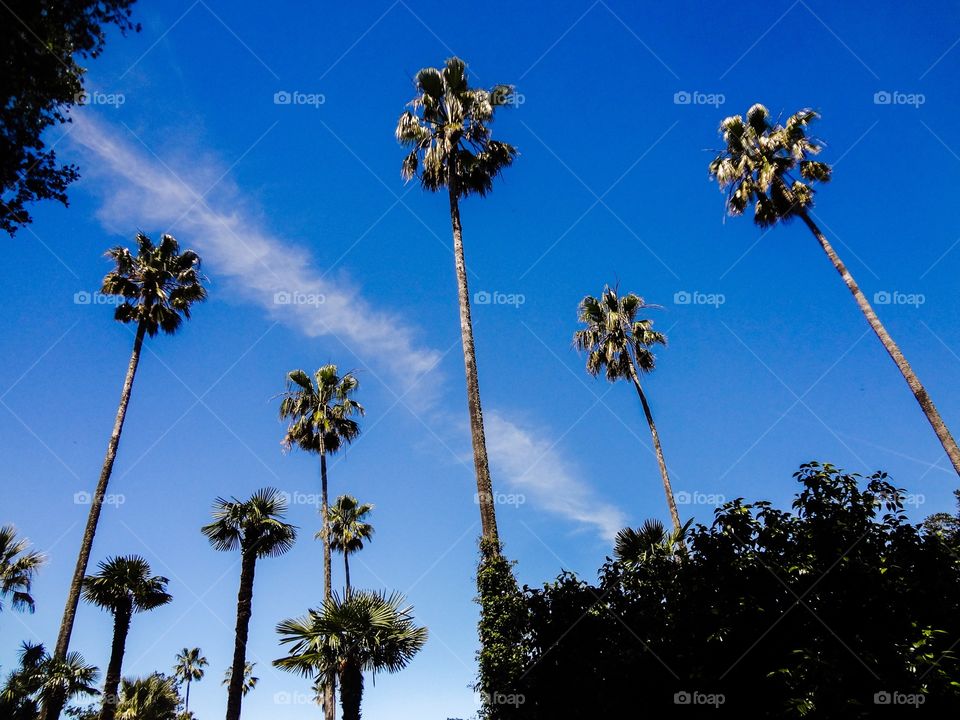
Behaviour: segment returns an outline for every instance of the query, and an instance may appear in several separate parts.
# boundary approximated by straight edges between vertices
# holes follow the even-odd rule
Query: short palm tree
[[[36,720],[41,708],[54,697],[62,698],[66,702],[77,696],[93,696],[98,694],[96,687],[99,676],[98,668],[87,664],[79,653],[71,652],[62,661],[48,654],[43,645],[24,642],[20,649],[18,666],[9,676],[0,693],[0,716],[7,720]]]
[[[277,627],[281,644],[288,646],[289,655],[274,662],[274,666],[312,678],[323,678],[334,672],[340,680],[342,720],[359,720],[363,689],[363,672],[394,672],[403,669],[423,646],[427,638],[427,628],[415,626],[411,607],[404,607],[402,595],[355,591],[341,598],[334,594],[320,610],[310,610],[306,617],[282,621]]]
[[[185,648],[177,655],[174,670],[174,677],[185,684],[184,713],[189,713],[189,704],[191,684],[194,680],[198,682],[203,679],[205,673],[204,668],[208,665],[208,661],[203,655],[200,648]]]
[[[29,542],[24,538],[18,538],[16,528],[11,525],[0,526],[0,613],[4,607],[4,600],[9,597],[12,607],[17,610],[33,612],[35,608],[35,601],[30,593],[33,579],[38,569],[46,562],[46,558],[42,553],[31,550]]]
[[[123,386],[119,405],[97,486],[91,501],[91,505],[70,587],[54,653],[55,657],[64,658],[68,649],[80,596],[83,579],[86,573],[103,502],[113,467],[145,336],[154,337],[159,333],[174,334],[180,327],[184,318],[189,318],[192,304],[205,300],[206,295],[199,272],[200,257],[191,250],[181,251],[178,242],[170,235],[163,235],[159,244],[155,244],[143,233],[136,235],[137,250],[135,255],[130,249],[119,246],[110,249],[106,254],[116,265],[104,278],[101,292],[122,299],[115,311],[115,320],[136,325],[133,347]],[[54,703],[44,709],[45,720],[57,720],[63,703]]]
[[[168,578],[160,576],[152,576],[150,566],[144,558],[136,556],[110,558],[99,564],[98,573],[84,577],[82,592],[84,600],[112,613],[114,618],[113,638],[110,658],[105,679],[100,720],[114,720],[117,708],[119,687],[126,642],[133,614],[154,609],[171,602],[172,597],[166,590]]]
[[[296,538],[296,528],[285,522],[286,501],[282,494],[270,487],[256,491],[247,501],[218,498],[213,507],[213,522],[203,527],[202,532],[217,551],[241,551],[241,568],[238,598],[234,655],[231,669],[233,674],[229,684],[226,720],[239,720],[243,693],[243,677],[246,664],[246,647],[252,608],[252,600],[256,563],[258,559],[283,555],[292,548]]]
[[[256,687],[259,681],[258,677],[253,675],[254,668],[256,663],[245,662],[242,685],[242,696],[244,697],[252,690]],[[224,675],[222,685],[229,686],[233,675],[232,668],[228,668]]]
[[[329,516],[330,526],[331,545],[332,549],[343,554],[344,562],[346,593],[350,592],[351,585],[350,580],[349,556],[363,549],[365,541],[370,541],[374,533],[374,527],[365,520],[374,508],[373,504],[360,504],[356,498],[349,495],[341,495],[331,508]]]
[[[799,217],[814,236],[843,280],[869,324],[899,369],[939,439],[956,471],[960,475],[960,450],[929,395],[898,346],[883,325],[846,266],[810,215],[815,191],[813,184],[831,180],[832,169],[828,164],[810,159],[821,151],[822,145],[807,134],[808,125],[820,116],[812,109],[804,109],[789,117],[784,124],[771,124],[767,108],[756,103],[748,111],[745,119],[739,115],[728,117],[721,122],[720,131],[726,146],[710,164],[709,170],[721,188],[727,190],[726,206],[730,215],[741,215],[753,203],[755,223],[764,229]]]
[[[653,320],[636,318],[640,310],[649,308],[641,297],[632,293],[619,297],[617,289],[606,286],[599,299],[588,295],[579,304],[578,319],[586,326],[574,334],[574,343],[577,349],[587,353],[586,370],[594,377],[603,372],[609,381],[614,382],[620,379],[627,379],[633,383],[641,403],[650,431],[668,506],[675,529],[679,531],[681,524],[658,433],[650,407],[640,382],[640,373],[650,373],[655,367],[655,357],[652,350],[654,345],[666,345],[666,337],[653,329]]]
[[[409,104],[412,109],[400,116],[395,132],[397,140],[409,150],[401,166],[402,177],[407,180],[418,177],[423,188],[435,192],[446,188],[449,198],[459,305],[461,335],[465,366],[467,397],[483,536],[491,548],[498,551],[499,547],[491,478],[484,431],[459,204],[461,199],[473,194],[483,196],[492,190],[494,179],[513,162],[518,152],[512,145],[492,139],[490,127],[497,107],[513,101],[514,87],[506,85],[498,85],[489,90],[469,87],[466,66],[460,58],[447,59],[444,68],[422,68],[415,77],[416,95]]]
[[[117,720],[176,720],[176,712],[179,699],[174,680],[159,673],[155,673],[144,678],[124,678],[121,685],[121,695],[116,714]]]

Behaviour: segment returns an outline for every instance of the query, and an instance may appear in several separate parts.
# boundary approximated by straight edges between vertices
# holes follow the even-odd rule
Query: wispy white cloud
[[[131,228],[161,228],[198,252],[217,276],[229,279],[232,292],[259,305],[267,314],[311,337],[335,336],[358,355],[391,374],[403,389],[437,364],[439,352],[417,345],[415,328],[389,312],[378,308],[341,274],[331,275],[318,269],[309,252],[274,234],[213,159],[193,155],[188,162],[163,161],[125,128],[107,124],[86,113],[76,115],[71,140],[90,156],[84,166],[85,174],[95,177],[94,190],[103,200],[97,217],[109,228],[129,232]],[[215,186],[215,192],[206,197],[207,190]]]
[[[541,435],[535,428],[519,426],[497,411],[485,414],[486,428],[490,457],[499,477],[505,478],[512,488],[529,495],[539,507],[580,524],[593,527],[604,540],[612,540],[618,531],[627,524],[626,517],[617,507],[600,499],[589,485],[577,477],[571,460],[564,456],[549,436]]]

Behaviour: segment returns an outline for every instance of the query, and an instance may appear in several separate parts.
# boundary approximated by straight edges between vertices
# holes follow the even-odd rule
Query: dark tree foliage
[[[84,69],[77,61],[96,57],[103,51],[108,27],[115,26],[123,33],[141,29],[130,20],[132,0],[5,0],[0,5],[0,164],[0,228],[13,235],[18,228],[32,222],[26,205],[34,201],[52,199],[67,205],[66,187],[79,176],[76,166],[59,164],[54,151],[41,138],[47,128],[69,122],[66,112],[72,106],[82,103]]]
[[[808,718],[949,717],[960,711],[960,560],[956,533],[932,531],[905,521],[902,496],[882,472],[865,479],[813,462],[794,475],[801,486],[791,512],[774,508],[769,502],[744,503],[742,498],[719,507],[712,526],[695,525],[684,546],[664,544],[635,559],[607,560],[595,586],[566,574],[541,589],[524,588],[529,612],[526,650],[531,658],[519,690],[523,697],[513,717],[547,720],[562,717],[692,717]]]

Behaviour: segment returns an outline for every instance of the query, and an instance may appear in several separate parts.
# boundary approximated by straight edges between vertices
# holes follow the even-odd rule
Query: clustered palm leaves
[[[374,526],[364,520],[373,510],[373,504],[361,504],[355,497],[348,495],[341,495],[330,509],[329,519],[330,543],[332,549],[342,553],[344,558],[345,583],[346,593],[350,592],[350,581],[349,556],[363,549],[364,542],[372,539],[374,532]]]
[[[638,295],[631,293],[619,297],[617,289],[607,286],[599,298],[587,295],[580,303],[578,317],[585,327],[574,334],[574,343],[577,349],[587,353],[586,370],[595,377],[602,372],[609,381],[614,382],[620,379],[627,379],[633,383],[641,403],[651,434],[655,453],[669,509],[675,530],[679,531],[681,527],[680,519],[654,419],[640,381],[640,373],[650,373],[655,367],[654,345],[666,345],[666,337],[653,329],[653,320],[637,318],[640,311],[651,307]]]
[[[159,673],[154,673],[144,678],[124,678],[121,684],[119,701],[116,713],[117,720],[175,720],[179,697],[174,680]]]
[[[475,193],[482,196],[491,190],[493,179],[512,163],[517,153],[513,146],[493,139],[489,126],[498,107],[513,102],[514,88],[508,85],[496,85],[491,90],[469,87],[466,64],[458,58],[454,57],[447,60],[443,68],[423,68],[416,74],[415,83],[418,94],[410,103],[412,110],[404,112],[398,121],[396,135],[398,142],[411,149],[402,164],[402,176],[408,180],[417,176],[425,188],[432,191],[448,188],[460,197]]]
[[[363,672],[397,672],[405,667],[426,642],[428,630],[415,624],[411,608],[405,605],[402,595],[362,591],[354,591],[342,597],[335,594],[318,610],[310,610],[306,617],[282,621],[277,627],[281,644],[289,646],[287,656],[274,661],[274,666],[311,678],[324,678],[334,673],[340,680],[342,720],[359,720],[363,688]]]
[[[99,573],[84,578],[82,593],[85,600],[112,613],[114,617],[114,635],[105,682],[100,720],[114,720],[118,701],[117,689],[120,683],[125,645],[133,614],[151,610],[171,602],[173,597],[165,591],[169,579],[162,576],[152,576],[150,566],[144,558],[136,556],[110,558],[99,564]]]
[[[657,519],[647,519],[638,530],[631,527],[623,528],[615,537],[614,555],[621,563],[632,564],[643,564],[656,555],[674,558],[684,549],[684,539],[687,531],[692,523],[692,519],[688,520],[681,529],[668,532],[662,522]]]
[[[14,610],[34,612],[35,603],[31,593],[32,581],[37,571],[46,561],[45,554],[30,549],[30,544],[27,539],[17,537],[17,530],[11,525],[0,526],[0,613],[4,608],[4,600],[8,597]]]
[[[244,693],[244,669],[246,665],[246,647],[252,610],[252,600],[256,563],[258,559],[281,556],[291,549],[296,539],[296,528],[285,521],[287,502],[283,495],[274,488],[265,488],[255,492],[247,501],[219,498],[214,502],[213,521],[202,528],[202,532],[215,549],[221,551],[241,551],[241,570],[238,597],[234,653],[229,684],[226,720],[240,720],[241,702]]]
[[[720,132],[726,146],[709,165],[710,173],[727,193],[727,208],[731,215],[742,215],[750,203],[754,203],[754,222],[762,228],[799,217],[811,231],[850,291],[869,324],[900,371],[943,446],[956,472],[960,475],[960,449],[926,390],[900,349],[888,332],[849,271],[810,214],[815,191],[814,184],[828,182],[831,177],[830,165],[810,159],[821,151],[823,145],[808,136],[807,127],[820,115],[811,109],[803,109],[792,115],[782,124],[770,124],[768,108],[756,103],[747,111],[746,120],[740,115],[729,116],[721,123]]]
[[[822,145],[807,134],[807,127],[819,115],[812,109],[804,109],[789,117],[783,125],[770,125],[768,108],[756,103],[747,111],[746,120],[740,115],[728,117],[721,124],[721,133],[727,148],[711,162],[709,169],[722,188],[727,188],[727,206],[731,214],[741,215],[753,203],[755,221],[763,228],[800,215],[813,205],[814,182],[829,182],[832,168],[824,163],[809,158],[821,153]]]
[[[93,696],[98,694],[97,685],[99,674],[97,668],[86,663],[82,655],[76,652],[69,652],[65,658],[59,659],[49,654],[42,645],[25,642],[21,647],[18,658],[18,667],[8,676],[0,693],[0,716],[7,720],[36,720],[42,707],[53,698],[61,698],[65,701],[78,696]]]
[[[253,674],[256,663],[246,662],[244,666],[242,678],[242,696],[245,696],[257,686],[260,678]],[[232,680],[233,674],[232,668],[228,668],[225,672],[223,680],[221,684],[225,686],[230,686]]]
[[[116,266],[103,278],[102,293],[120,297],[124,301],[115,309],[115,319],[123,323],[135,323],[137,327],[119,404],[100,475],[93,497],[70,587],[54,653],[57,658],[64,659],[68,650],[84,577],[86,573],[103,503],[115,460],[145,335],[153,337],[161,331],[171,335],[179,329],[183,318],[189,318],[192,304],[205,300],[206,294],[199,275],[200,257],[191,250],[181,251],[178,242],[170,235],[163,235],[159,244],[155,244],[141,232],[137,237],[137,253],[118,245],[106,253]],[[57,720],[63,705],[62,699],[52,696],[44,707],[44,720]]]

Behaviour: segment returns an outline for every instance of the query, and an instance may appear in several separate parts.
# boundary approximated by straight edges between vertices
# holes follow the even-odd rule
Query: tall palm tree
[[[115,309],[115,320],[136,325],[133,347],[121,393],[120,401],[97,486],[91,501],[91,505],[70,587],[54,653],[55,657],[64,658],[68,649],[81,591],[103,502],[115,459],[145,336],[154,337],[159,333],[173,334],[179,329],[184,318],[189,318],[192,304],[205,300],[206,294],[199,272],[200,257],[191,250],[181,252],[178,242],[170,235],[163,235],[159,244],[155,244],[143,233],[137,235],[137,254],[119,245],[107,251],[106,256],[116,265],[104,278],[100,293],[117,296],[123,300]],[[44,708],[44,720],[57,720],[63,704],[55,702]]]
[[[82,592],[84,600],[112,613],[114,617],[114,627],[110,658],[105,679],[100,720],[113,720],[116,712],[125,646],[133,614],[154,609],[171,602],[172,597],[166,590],[168,579],[162,576],[152,576],[150,566],[144,558],[135,556],[109,558],[98,565],[98,573],[84,577]]]
[[[98,694],[96,687],[99,676],[98,668],[88,665],[80,653],[70,652],[63,661],[48,654],[43,645],[24,642],[20,648],[18,666],[8,677],[0,694],[0,716],[6,720],[36,720],[41,706],[49,701],[53,696],[62,697],[65,702],[77,696],[93,696]]]
[[[747,111],[746,120],[740,115],[729,116],[721,122],[720,131],[726,146],[710,164],[709,171],[722,189],[727,189],[726,208],[731,215],[742,215],[753,202],[755,223],[764,229],[799,217],[811,232],[843,280],[869,324],[900,371],[934,430],[956,471],[960,475],[960,450],[929,395],[899,348],[885,328],[851,274],[809,213],[815,193],[814,184],[831,180],[832,168],[825,163],[809,159],[821,152],[822,144],[807,135],[808,125],[820,116],[814,110],[804,109],[789,117],[784,124],[770,124],[768,108],[756,103]]]
[[[204,668],[208,665],[208,661],[202,654],[200,648],[184,648],[176,657],[177,662],[174,668],[174,676],[186,685],[184,705],[184,713],[189,713],[189,706],[190,688],[193,681],[200,681],[205,676]]]
[[[616,289],[606,286],[599,299],[588,295],[579,304],[578,319],[586,326],[574,334],[574,343],[578,350],[587,352],[586,370],[595,377],[602,371],[610,382],[626,378],[633,383],[641,403],[649,427],[669,509],[675,529],[679,530],[681,525],[657,429],[646,397],[640,382],[640,374],[650,372],[656,367],[652,346],[666,344],[666,336],[653,330],[653,320],[637,318],[638,311],[649,307],[642,298],[632,293],[619,297]]]
[[[252,690],[256,687],[259,681],[259,677],[253,675],[254,668],[256,663],[245,662],[242,685],[242,696],[244,697]],[[233,675],[232,668],[227,668],[222,684],[226,686],[230,685]]]
[[[365,541],[370,541],[374,533],[373,525],[364,521],[373,509],[373,504],[360,504],[355,497],[348,495],[341,495],[331,508],[329,517],[331,542],[332,549],[342,553],[344,559],[345,581],[346,592],[349,594],[351,586],[350,580],[349,559],[350,555],[363,549]]]
[[[288,645],[289,655],[274,661],[274,666],[312,678],[323,678],[334,672],[340,678],[342,720],[359,720],[364,683],[363,672],[394,672],[403,669],[427,641],[427,628],[415,626],[411,607],[403,606],[404,598],[396,593],[389,596],[377,592],[355,591],[341,598],[335,594],[318,610],[309,610],[307,617],[284,620],[276,626],[283,645]]]
[[[506,85],[498,85],[489,90],[469,87],[465,62],[455,57],[447,60],[444,68],[422,68],[415,77],[416,95],[409,104],[412,109],[400,116],[395,132],[397,140],[410,150],[401,167],[401,174],[407,181],[417,176],[425,189],[435,192],[445,188],[449,197],[459,304],[461,335],[465,366],[467,397],[483,536],[492,550],[500,552],[490,471],[484,431],[459,204],[461,199],[472,194],[484,196],[492,190],[494,178],[513,162],[517,152],[512,145],[492,139],[490,127],[497,107],[513,101],[514,87]]]
[[[340,376],[336,365],[328,364],[318,369],[312,378],[303,370],[294,370],[287,374],[287,389],[281,402],[279,414],[282,420],[288,420],[289,424],[282,442],[285,450],[295,446],[305,451],[318,454],[320,458],[321,490],[321,530],[319,534],[323,544],[324,597],[329,599],[332,589],[331,544],[329,530],[329,504],[328,500],[327,455],[333,454],[357,438],[361,431],[354,417],[364,415],[364,408],[353,397],[359,387],[358,379],[350,371]],[[335,679],[325,685],[326,699],[324,704],[325,720],[333,720],[335,712]]]
[[[0,613],[4,609],[4,598],[9,598],[12,606],[15,610],[34,612],[35,602],[30,592],[33,578],[37,571],[46,561],[46,557],[42,553],[31,550],[28,540],[24,538],[18,538],[16,528],[11,525],[0,526]]]
[[[124,678],[122,682],[121,697],[117,710],[117,720],[175,720],[177,707],[179,700],[175,685],[175,680],[158,673],[154,673],[144,678]]]
[[[291,549],[296,539],[296,528],[285,522],[286,500],[275,488],[264,488],[256,492],[247,500],[217,498],[213,508],[213,522],[202,527],[202,532],[217,551],[239,550],[241,554],[241,568],[237,607],[235,643],[231,680],[229,684],[226,720],[240,720],[247,641],[252,608],[252,600],[256,561],[261,558],[281,556]]]

